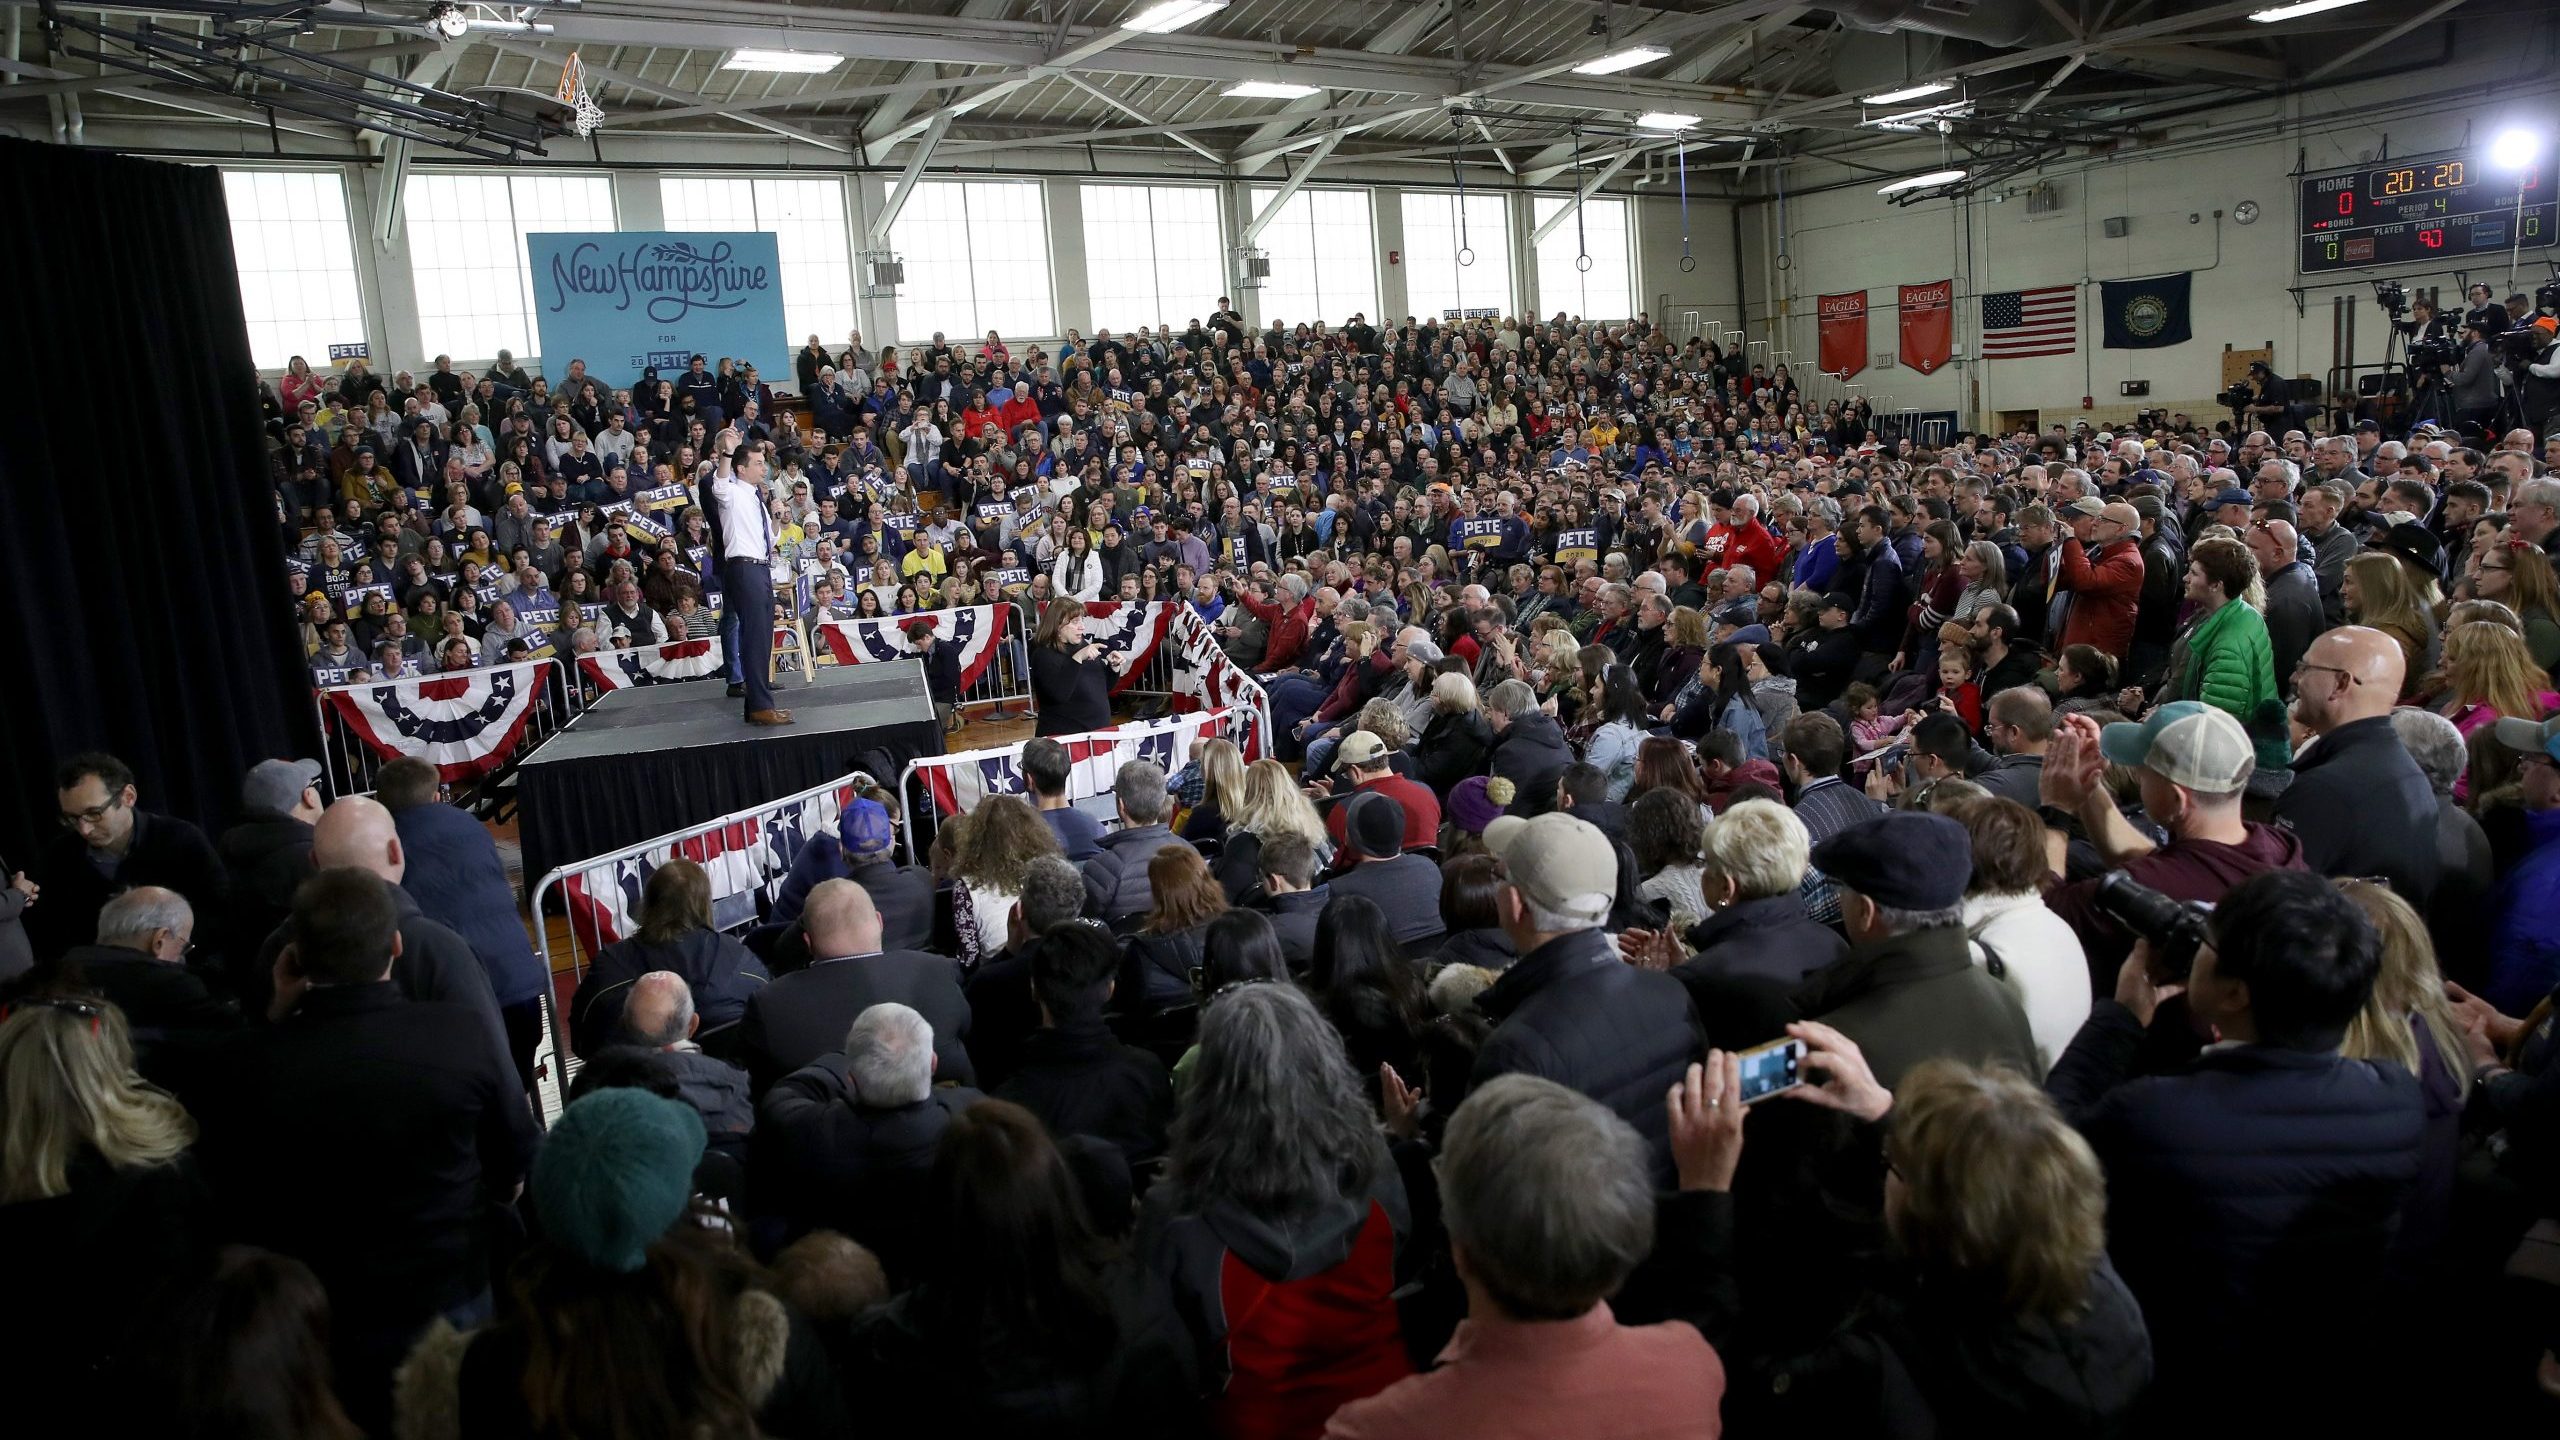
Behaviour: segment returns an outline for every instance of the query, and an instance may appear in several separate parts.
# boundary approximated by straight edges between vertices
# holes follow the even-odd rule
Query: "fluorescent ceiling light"
[[[1970,117],[1974,109],[1974,102],[1968,98],[1886,115],[1863,122],[1878,128],[1904,129],[1915,128],[1922,122],[1933,119]]]
[[[1226,97],[1294,100],[1322,93],[1322,87],[1290,82],[1251,80],[1237,83],[1220,92]]]
[[[1949,169],[1908,177],[1900,178],[1878,188],[1878,195],[1889,195],[1907,190],[1927,188],[1948,184],[1963,180],[1969,172],[1963,169]]]
[[[1614,52],[1572,67],[1574,73],[1593,75],[1611,74],[1645,65],[1668,57],[1670,52],[1667,48],[1651,45],[1638,45]]]
[[[1861,103],[1869,105],[1893,104],[1941,93],[1953,88],[1951,82],[1929,82],[1864,97]]]
[[[731,51],[722,63],[721,68],[742,71],[800,74],[823,74],[838,68],[846,58],[840,54],[791,50],[742,48]]]
[[[1635,123],[1638,127],[1658,131],[1681,131],[1695,125],[1700,117],[1696,115],[1670,112],[1650,112],[1638,117]]]
[[[1120,29],[1141,33],[1158,34],[1170,33],[1195,23],[1225,8],[1229,0],[1156,0],[1122,23]]]
[[[2342,8],[2363,2],[2361,0],[2297,0],[2297,2],[2249,13],[2248,18],[2257,23],[2274,23]]]
[[[2516,126],[2497,134],[2490,147],[2489,154],[2493,165],[2508,171],[2522,171],[2530,167],[2539,156],[2541,146],[2540,137],[2530,130]]]

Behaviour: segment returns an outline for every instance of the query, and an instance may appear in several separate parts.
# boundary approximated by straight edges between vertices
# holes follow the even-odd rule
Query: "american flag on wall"
[[[1985,359],[2055,356],[2075,353],[2078,333],[2077,285],[1986,293],[1982,301],[1982,354]]]

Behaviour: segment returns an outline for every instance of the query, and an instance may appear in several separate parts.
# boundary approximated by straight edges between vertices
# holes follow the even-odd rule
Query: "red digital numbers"
[[[2443,248],[2445,241],[2445,234],[2442,228],[2431,228],[2418,231],[2418,240],[2422,247],[2433,250]]]
[[[2341,216],[2347,216],[2353,213],[2355,196],[2353,191],[2340,191],[2337,197],[2337,213]]]

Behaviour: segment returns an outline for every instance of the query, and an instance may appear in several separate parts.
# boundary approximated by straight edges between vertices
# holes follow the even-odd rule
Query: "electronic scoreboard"
[[[2549,168],[2537,162],[2520,174],[2496,169],[2475,154],[2463,153],[2308,175],[2300,180],[2301,270],[2306,273],[2450,261],[2464,257],[2506,253],[2520,241],[2526,250],[2548,246],[2555,237],[2556,212]]]

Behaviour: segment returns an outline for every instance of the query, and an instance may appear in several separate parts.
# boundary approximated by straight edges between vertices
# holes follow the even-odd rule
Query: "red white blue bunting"
[[[1008,605],[981,605],[873,619],[829,619],[821,622],[817,633],[840,666],[915,658],[905,628],[917,620],[931,620],[939,642],[956,648],[959,653],[961,689],[965,691],[977,681],[998,653],[1012,607]]]
[[[600,691],[613,691],[637,686],[693,680],[721,672],[724,662],[719,639],[704,638],[657,646],[594,652],[578,656],[581,674]]]
[[[1191,744],[1198,739],[1220,736],[1235,739],[1239,730],[1251,728],[1242,710],[1228,709],[1198,712],[1077,735],[1056,737],[1067,751],[1071,764],[1066,793],[1070,802],[1106,794],[1121,764],[1142,759],[1171,773],[1187,761]],[[915,770],[942,815],[964,813],[992,794],[1024,794],[1026,787],[1018,762],[1023,745],[920,758]]]
[[[533,661],[361,686],[331,687],[320,692],[325,705],[349,735],[382,758],[416,757],[432,763],[446,783],[464,782],[494,772],[514,754],[541,693],[549,661]]]

